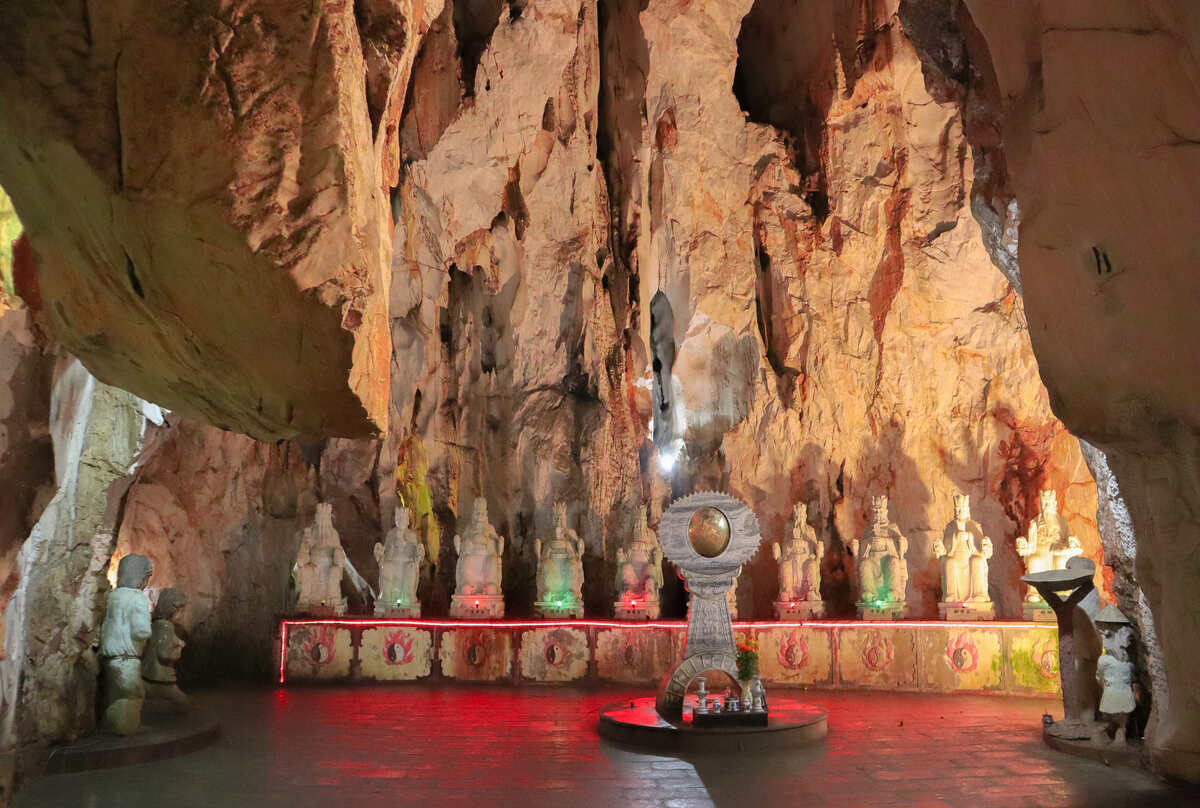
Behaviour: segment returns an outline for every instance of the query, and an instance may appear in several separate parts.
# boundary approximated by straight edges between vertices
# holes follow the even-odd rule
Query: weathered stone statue
[[[454,546],[458,557],[456,567],[456,593],[452,596],[451,616],[464,618],[503,617],[504,605],[502,593],[502,559],[504,540],[489,523],[486,499],[481,496],[474,501],[472,521],[463,535],[454,536]]]
[[[566,507],[564,503],[558,503],[554,506],[555,520],[555,536],[547,542],[535,539],[535,553],[538,558],[537,583],[538,598],[534,605],[536,615],[547,617],[583,617],[582,587],[583,583],[583,570],[582,561],[584,546],[582,539],[567,526]]]
[[[145,694],[142,676],[142,656],[152,632],[150,602],[143,590],[152,574],[152,565],[146,556],[131,554],[121,558],[118,565],[117,587],[107,595],[105,616],[101,627],[100,654],[103,664],[101,725],[104,730],[119,735],[129,735],[139,729]]]
[[[410,527],[411,514],[406,507],[397,506],[395,510],[395,526],[388,532],[384,543],[375,543],[374,555],[379,565],[379,589],[374,611],[376,616],[419,617],[421,609],[417,594],[421,566],[426,554],[425,548],[416,533]]]
[[[824,553],[824,543],[820,541],[807,521],[807,505],[802,502],[795,505],[791,537],[780,543],[772,545],[772,554],[779,563],[779,595],[775,607],[778,619],[807,619],[823,616],[825,609],[820,593],[821,570],[820,566]]]
[[[663,583],[662,564],[662,554],[655,532],[649,528],[647,510],[644,506],[639,508],[635,535],[628,546],[617,549],[616,589],[619,594],[614,606],[614,612],[617,619],[627,620],[656,619],[660,616],[659,594]]]
[[[173,587],[161,591],[154,609],[151,634],[142,659],[141,669],[148,707],[175,712],[186,712],[190,707],[189,698],[179,689],[175,667],[186,643],[178,636],[175,622],[187,601],[183,592]]]
[[[858,606],[860,618],[866,620],[889,620],[904,617],[908,574],[905,556],[908,546],[907,540],[896,525],[889,521],[887,496],[872,497],[873,521],[867,528],[861,541],[853,540],[851,549],[857,561],[860,594]]]
[[[1101,688],[1099,710],[1103,723],[1098,732],[1091,737],[1094,744],[1103,745],[1123,746],[1126,742],[1126,724],[1136,705],[1133,689],[1134,668],[1129,658],[1128,648],[1133,636],[1128,618],[1116,607],[1109,605],[1099,612],[1094,620],[1102,638],[1104,653],[1097,661],[1096,677]],[[1113,729],[1113,738],[1109,740],[1107,729]]]
[[[939,615],[942,619],[963,620],[989,620],[994,618],[994,608],[988,590],[988,560],[993,554],[993,544],[970,514],[968,495],[954,495],[954,519],[946,527],[943,538],[936,541],[933,546],[934,555],[941,560],[942,596],[939,606]]]
[[[314,522],[304,530],[300,548],[293,569],[293,578],[298,594],[295,612],[317,615],[341,615],[345,613],[347,604],[341,590],[343,571],[349,563],[332,520],[332,505],[320,502],[316,507]]]
[[[1070,534],[1070,529],[1064,517],[1059,514],[1056,491],[1045,488],[1040,495],[1040,513],[1030,525],[1027,537],[1017,537],[1016,544],[1018,555],[1025,558],[1026,574],[1065,569],[1069,559],[1082,554],[1082,548],[1077,538]],[[1030,585],[1026,595],[1025,619],[1046,622],[1054,621],[1053,614],[1035,588]]]

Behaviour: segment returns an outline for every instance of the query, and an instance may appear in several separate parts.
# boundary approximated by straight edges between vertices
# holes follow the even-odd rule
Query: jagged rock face
[[[107,570],[113,550],[120,502],[142,444],[148,414],[157,418],[156,409],[127,392],[98,383],[75,359],[65,362],[54,384],[51,411],[57,488],[16,559],[18,584],[5,609],[5,654],[0,663],[0,691],[4,705],[0,727],[0,748],[9,749],[20,743],[20,767],[37,769],[36,758],[47,742],[78,737],[94,727],[98,662],[93,647],[102,617]]]
[[[28,311],[20,309],[6,309],[0,290],[0,483],[4,504],[0,511],[0,613],[4,609],[17,585],[16,562],[17,554],[54,490],[54,461],[49,429],[50,392],[53,361],[38,343],[30,327]],[[0,648],[3,629],[0,625]]]
[[[454,8],[436,23],[414,67],[412,102],[402,123],[406,163],[399,196],[392,298],[395,367],[420,368],[416,389],[393,386],[396,445],[421,443],[434,519],[448,536],[474,496],[485,495],[496,527],[512,540],[505,560],[506,590],[522,609],[533,581],[529,539],[548,529],[552,501],[563,498],[589,549],[589,608],[607,609],[609,558],[631,529],[629,504],[705,487],[727,488],[751,502],[772,540],[783,535],[795,501],[806,501],[831,549],[825,561],[826,594],[843,612],[851,607],[852,562],[842,548],[866,526],[870,493],[891,492],[894,516],[913,541],[911,598],[932,614],[940,579],[929,546],[952,516],[952,493],[972,493],[975,514],[996,541],[992,590],[1004,616],[1018,615],[1020,562],[1012,542],[1035,514],[1039,487],[1052,485],[1088,554],[1100,560],[1094,485],[1076,443],[1052,414],[1029,345],[1020,298],[991,261],[969,207],[974,174],[960,107],[925,90],[919,59],[885,4],[863,22],[848,4],[832,4],[825,19],[793,4],[761,3],[682,8],[670,3],[590,5],[558,2]],[[774,564],[764,553],[743,579],[745,613],[768,614],[775,593]],[[659,474],[650,435],[662,448],[677,440],[687,457],[671,475]],[[481,29],[490,38],[476,63]]]
[[[387,194],[398,166],[398,125],[410,66],[425,28],[441,9],[438,3],[334,1],[300,15],[292,4],[264,0],[184,6],[144,2],[92,7],[79,0],[7,3],[0,12],[0,96],[6,113],[0,123],[0,182],[11,194],[37,254],[42,316],[57,338],[100,378],[182,413],[267,440],[301,434],[367,436],[386,427],[389,340],[387,314],[391,222]]]
[[[957,61],[938,48],[922,47],[931,77],[958,80],[976,119],[993,121],[993,132],[977,131],[970,137],[973,147],[1002,157],[1003,169],[989,177],[998,198],[1010,197],[1020,212],[1018,257],[1033,346],[1056,412],[1073,431],[1103,449],[1126,503],[1136,541],[1136,578],[1153,612],[1153,627],[1143,624],[1143,638],[1155,632],[1161,642],[1163,677],[1156,682],[1159,722],[1150,740],[1156,762],[1168,773],[1200,781],[1200,695],[1192,675],[1200,661],[1200,629],[1195,602],[1200,570],[1187,560],[1200,552],[1200,476],[1195,465],[1200,423],[1194,351],[1188,351],[1200,285],[1195,271],[1200,245],[1191,235],[1200,207],[1195,188],[1200,172],[1200,106],[1195,78],[1200,39],[1200,8],[1185,0],[1092,2],[1025,0],[1002,7],[983,1],[905,0],[906,11],[917,41],[959,40]],[[1115,558],[1127,568],[1128,548]]]

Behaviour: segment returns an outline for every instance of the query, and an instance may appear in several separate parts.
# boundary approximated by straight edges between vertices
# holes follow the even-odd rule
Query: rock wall
[[[0,121],[0,183],[9,191],[39,257],[38,281],[46,318],[59,340],[100,378],[176,410],[268,440],[297,434],[368,436],[386,427],[388,386],[388,263],[391,250],[387,189],[395,180],[399,117],[409,66],[437,4],[324,2],[302,15],[291,4],[257,0],[183,7],[143,1],[94,8],[82,0],[6,3],[0,11],[0,97],[6,113]]]
[[[1035,514],[1038,488],[1052,485],[1090,556],[1101,559],[1094,485],[1077,445],[1053,415],[1037,374],[1020,298],[992,263],[970,208],[975,173],[960,105],[936,100],[925,90],[919,59],[886,4],[865,20],[836,3],[815,28],[804,4],[761,2],[713,7],[621,4],[527,3],[518,14],[500,6],[482,59],[472,65],[458,9],[428,38],[413,70],[414,104],[408,110],[392,290],[395,366],[421,367],[417,384],[392,396],[395,443],[420,443],[438,532],[448,536],[473,497],[485,495],[498,528],[512,540],[504,562],[511,607],[527,610],[533,570],[529,539],[549,526],[551,504],[561,497],[589,549],[587,606],[605,613],[612,553],[630,529],[631,504],[644,498],[660,506],[695,487],[725,487],[751,502],[772,541],[782,537],[794,503],[804,499],[826,543],[825,593],[840,614],[851,610],[853,563],[843,547],[865,527],[870,493],[891,492],[894,517],[911,539],[912,597],[930,615],[941,583],[928,546],[952,515],[951,494],[965,490],[994,541],[993,592],[1003,616],[1020,614],[1016,538]],[[768,615],[774,593],[774,562],[762,552],[741,584],[742,613]],[[685,454],[669,475],[659,472],[658,449]],[[442,545],[442,586],[454,560]],[[671,610],[682,614],[682,593],[673,585]],[[540,31],[536,53],[523,45]]]
[[[57,489],[20,551],[16,563],[17,585],[5,608],[5,655],[0,661],[0,697],[3,701],[0,723],[0,751],[19,750],[21,767],[35,770],[48,742],[77,738],[93,728],[99,665],[94,648],[108,588],[106,575],[115,542],[114,529],[119,520],[121,499],[137,463],[148,418],[160,419],[159,409],[124,391],[101,384],[73,358],[61,363],[50,402]]]
[[[849,614],[856,591],[849,543],[866,525],[870,495],[889,493],[893,517],[910,540],[910,600],[931,617],[940,583],[929,545],[952,515],[951,495],[962,490],[996,546],[990,583],[1001,617],[1018,616],[1020,563],[1013,544],[1036,512],[1039,488],[1053,487],[1108,596],[1139,612],[1160,719],[1152,743],[1166,770],[1190,777],[1200,711],[1189,675],[1195,655],[1195,513],[1200,512],[1193,361],[1156,323],[1181,322],[1196,293],[1192,277],[1195,161],[1194,14],[1181,3],[1023,3],[1023,16],[975,2],[740,0],[718,4],[533,0],[397,7],[327,3],[313,21],[314,96],[265,93],[228,142],[232,152],[264,159],[219,169],[220,188],[182,170],[170,126],[135,153],[164,157],[167,200],[117,182],[111,128],[82,126],[91,107],[71,94],[113,71],[69,69],[54,110],[81,109],[64,129],[27,104],[0,129],[0,181],[9,181],[39,257],[37,317],[99,371],[182,412],[156,435],[103,546],[152,555],[158,585],[191,591],[189,676],[267,672],[272,620],[287,606],[287,573],[311,505],[327,499],[352,561],[374,582],[371,548],[399,500],[414,509],[433,561],[419,589],[427,614],[445,614],[453,578],[452,537],[481,495],[507,542],[503,569],[510,615],[529,614],[533,595],[533,538],[550,530],[554,501],[567,501],[569,522],[586,541],[587,612],[610,612],[614,550],[630,534],[637,505],[649,501],[655,519],[671,498],[698,488],[724,488],[751,503],[769,540],[780,539],[799,500],[826,546],[823,593],[835,614]],[[262,53],[299,58],[288,42],[250,36],[270,10],[251,2],[215,41],[239,68],[210,86],[217,95],[253,85]],[[742,617],[770,615],[776,564],[763,551],[745,569],[738,594]],[[184,129],[211,133],[206,107],[138,88],[131,103],[188,108]],[[8,11],[22,27],[52,13],[65,41],[78,42],[77,16],[29,8]],[[1100,499],[1082,450],[1055,414],[1105,452]],[[187,353],[177,340],[216,329],[237,344]],[[150,54],[177,29],[155,12],[145,33]],[[61,567],[79,597],[95,574],[88,562]],[[269,445],[190,420],[193,415],[266,439],[301,434],[306,438]],[[669,575],[665,615],[683,615],[683,588]],[[287,162],[302,153],[335,154],[339,169]],[[4,99],[39,75],[28,69],[0,80]],[[354,176],[324,195],[320,179],[333,169]],[[145,364],[136,346],[153,345],[171,366]],[[281,206],[246,202],[264,181]],[[196,221],[172,218],[199,188]],[[110,313],[90,343],[75,328]],[[97,200],[114,201],[113,221],[96,222]],[[82,227],[86,256],[61,246]],[[271,129],[300,108],[305,126]],[[383,429],[378,440],[324,439]],[[104,289],[74,282],[87,267]],[[32,132],[46,142],[20,156]],[[394,183],[389,220],[381,192]],[[196,238],[158,251],[183,231]]]
[[[969,117],[984,124],[968,134],[973,147],[993,161],[981,209],[1019,211],[1019,269],[1033,347],[1056,414],[1076,433],[1103,450],[1127,508],[1136,545],[1135,577],[1153,614],[1152,628],[1143,621],[1143,636],[1161,640],[1161,676],[1156,677],[1158,724],[1150,735],[1154,759],[1167,773],[1200,781],[1200,694],[1192,674],[1200,657],[1200,611],[1194,606],[1200,571],[1191,560],[1200,555],[1200,479],[1195,454],[1200,428],[1194,353],[1178,347],[1189,342],[1200,285],[1194,272],[1200,245],[1190,234],[1200,208],[1194,188],[1200,172],[1200,107],[1196,80],[1200,35],[1200,9],[1185,0],[1092,2],[1024,0],[1001,7],[976,0],[906,0],[906,18],[934,83],[957,85]]]

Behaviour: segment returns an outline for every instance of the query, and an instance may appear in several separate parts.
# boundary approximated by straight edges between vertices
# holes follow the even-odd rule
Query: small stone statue
[[[1070,529],[1065,519],[1059,514],[1056,491],[1045,488],[1040,495],[1040,512],[1030,525],[1027,537],[1017,537],[1016,544],[1018,555],[1025,558],[1026,574],[1065,569],[1068,559],[1082,554],[1082,548],[1077,538],[1070,534]],[[1049,610],[1035,588],[1030,585],[1026,595],[1026,619],[1044,621],[1053,620],[1053,613]]]
[[[1114,606],[1110,605],[1098,613],[1094,620],[1101,634],[1104,653],[1097,661],[1096,676],[1101,689],[1099,711],[1105,723],[1092,739],[1096,745],[1123,746],[1126,742],[1126,724],[1136,705],[1133,689],[1134,669],[1129,659],[1128,647],[1133,637],[1129,619]],[[1109,740],[1107,732],[1109,728],[1113,729],[1113,739]]]
[[[933,546],[934,555],[941,560],[942,584],[942,598],[938,608],[942,619],[993,619],[994,607],[990,599],[988,588],[988,560],[993,554],[993,544],[970,514],[968,495],[954,495],[955,518],[945,527],[944,538],[936,541]]]
[[[173,587],[161,591],[154,610],[151,635],[142,660],[141,668],[148,705],[172,712],[187,712],[190,707],[189,699],[178,687],[175,667],[186,643],[178,637],[175,622],[187,601],[183,592]]]
[[[421,609],[417,594],[421,565],[425,557],[425,548],[416,533],[409,527],[411,515],[407,507],[399,506],[395,509],[395,526],[388,533],[384,543],[375,543],[374,555],[379,565],[379,594],[375,601],[375,616],[419,617]]]
[[[502,578],[502,559],[504,540],[489,523],[486,499],[481,496],[474,501],[472,521],[464,535],[454,536],[454,545],[458,558],[456,566],[456,593],[452,596],[451,615],[455,617],[503,617],[504,605],[501,592]]]
[[[296,612],[318,615],[341,615],[345,613],[347,604],[341,590],[343,572],[348,562],[337,532],[332,523],[332,504],[319,502],[316,507],[314,522],[304,530],[299,551],[292,573],[298,594]]]
[[[896,525],[889,520],[887,496],[872,497],[873,520],[864,533],[863,540],[853,540],[851,549],[857,561],[860,591],[859,608],[860,618],[867,620],[889,620],[904,616],[908,573],[905,556],[908,546],[907,540]]]
[[[118,565],[117,587],[107,595],[105,616],[101,627],[100,654],[103,661],[102,700],[102,728],[118,735],[129,735],[139,729],[145,694],[142,676],[142,657],[148,640],[152,634],[150,602],[143,590],[152,574],[152,565],[146,556],[131,554],[121,558]]]
[[[646,507],[642,506],[638,512],[635,535],[628,547],[617,548],[616,588],[619,594],[614,608],[617,619],[658,619],[660,612],[659,593],[663,584],[662,563],[663,556],[654,531],[649,528]]]
[[[819,540],[807,521],[807,505],[802,502],[796,504],[793,516],[793,525],[791,537],[778,544],[772,544],[772,554],[779,563],[779,596],[775,605],[778,618],[805,619],[824,616],[824,605],[820,593],[821,571],[820,564],[824,554],[824,543]]]
[[[582,560],[584,545],[581,538],[567,526],[566,507],[564,503],[558,503],[554,506],[555,520],[555,534],[551,540],[543,544],[541,540],[535,539],[534,548],[538,559],[537,582],[538,599],[535,605],[535,612],[541,616],[560,616],[583,617],[582,587],[583,583],[583,571]]]

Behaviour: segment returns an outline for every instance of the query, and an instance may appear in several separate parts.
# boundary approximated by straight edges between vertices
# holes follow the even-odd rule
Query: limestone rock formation
[[[101,384],[74,359],[65,362],[55,381],[51,406],[57,490],[22,547],[17,562],[18,586],[6,606],[4,659],[0,660],[0,696],[4,704],[0,726],[0,748],[8,750],[20,743],[20,766],[36,768],[37,763],[28,763],[48,742],[75,738],[94,727],[98,661],[93,647],[99,630],[103,599],[109,587],[106,577],[113,555],[120,500],[141,450],[148,420],[161,420],[159,409],[124,391]]]
[[[1168,773],[1200,781],[1200,695],[1191,678],[1200,658],[1200,639],[1194,616],[1200,570],[1179,560],[1200,554],[1200,479],[1194,462],[1200,441],[1200,398],[1196,393],[1196,364],[1191,345],[1200,283],[1195,271],[1200,245],[1191,235],[1200,207],[1195,188],[1200,172],[1200,106],[1195,76],[1200,40],[1200,8],[1185,0],[1089,2],[1026,0],[1001,6],[981,1],[905,0],[901,17],[921,49],[928,74],[966,108],[968,117],[988,124],[967,133],[975,153],[987,153],[991,167],[979,207],[1020,210],[1017,254],[1032,343],[1056,413],[1076,433],[1102,450],[1127,505],[1136,542],[1136,578],[1153,613],[1165,681],[1156,686],[1158,721],[1149,734],[1154,760]]]
[[[1019,616],[1021,564],[1014,546],[1049,486],[1106,589],[1138,620],[1161,710],[1153,745],[1168,770],[1188,775],[1200,708],[1192,686],[1194,569],[1175,560],[1195,550],[1197,416],[1192,355],[1154,324],[1192,321],[1195,202],[1195,90],[1185,82],[1199,27],[1182,2],[1023,2],[995,9],[979,0],[694,3],[562,0],[429,4],[328,2],[305,20],[248,0],[231,17],[188,29],[156,6],[137,27],[110,10],[91,18],[21,2],[0,11],[0,52],[7,55],[38,22],[20,71],[0,74],[0,98],[18,113],[0,122],[0,183],[9,183],[40,260],[35,315],[101,376],[176,408],[126,495],[115,551],[148,554],[161,576],[188,591],[189,666],[262,676],[272,665],[269,643],[301,527],[318,499],[329,503],[348,556],[365,573],[398,498],[410,509],[431,561],[423,613],[445,615],[455,580],[452,542],[481,496],[505,544],[503,579],[508,614],[527,615],[535,596],[535,515],[568,501],[583,541],[586,612],[604,616],[613,605],[616,551],[637,528],[638,509],[699,488],[725,488],[752,506],[769,542],[785,537],[798,502],[825,546],[820,586],[834,616],[850,614],[856,561],[845,546],[869,521],[869,495],[887,492],[893,517],[910,541],[908,601],[916,615],[935,616],[941,570],[931,550],[959,491],[995,545],[988,572],[998,618]],[[775,561],[760,552],[739,577],[742,616],[766,618],[777,590]],[[53,613],[89,598],[90,565],[62,562]],[[1107,456],[1100,499],[1080,446],[1055,413]],[[669,573],[661,594],[663,617],[682,617],[684,592]],[[190,415],[264,439],[303,434],[306,439],[269,444],[207,426]],[[160,65],[166,42],[205,59]],[[148,126],[156,108],[179,109],[178,126]],[[146,88],[129,78],[159,66],[168,80]],[[48,666],[46,686],[65,687],[64,665]],[[119,32],[131,45],[111,59]]]
[[[0,73],[0,183],[10,192],[39,259],[37,278],[45,319],[58,339],[99,377],[180,412],[267,440],[299,434],[366,436],[386,427],[390,346],[387,315],[391,224],[387,190],[396,180],[399,130],[410,67],[424,30],[441,9],[438,3],[333,1],[301,14],[290,6],[252,0],[204,8],[142,2],[98,7],[67,1],[6,3],[0,11],[0,58],[9,67]]]

